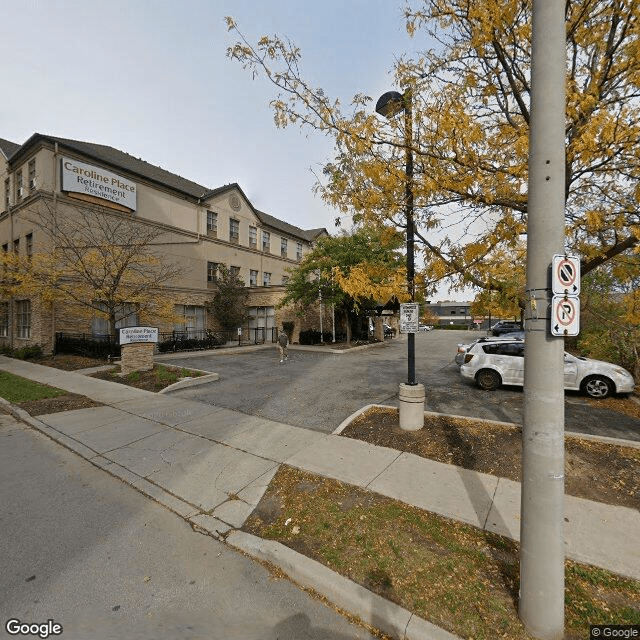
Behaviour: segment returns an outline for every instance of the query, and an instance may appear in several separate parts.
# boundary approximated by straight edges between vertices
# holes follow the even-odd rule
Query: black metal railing
[[[75,334],[59,332],[55,334],[54,353],[75,354],[90,357],[106,359],[120,356],[120,347],[118,339],[107,334],[103,335],[99,335],[79,333]]]
[[[158,346],[158,351],[162,353],[181,351],[186,351],[210,349],[218,348],[234,342],[238,342],[237,332],[231,331],[217,331],[188,329],[169,332],[159,333]]]
[[[213,349],[223,347],[250,343],[254,344],[275,343],[277,339],[277,328],[244,328],[240,333],[236,330],[221,331],[201,330],[191,329],[159,333],[157,348],[160,353]],[[120,353],[119,337],[114,338],[108,334],[102,335],[79,333],[75,334],[60,332],[56,333],[54,351],[56,353],[75,354],[104,359],[119,357]]]

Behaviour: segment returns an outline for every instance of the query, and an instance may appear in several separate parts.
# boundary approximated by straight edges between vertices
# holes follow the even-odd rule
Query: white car
[[[478,342],[471,346],[466,353],[460,371],[462,377],[475,381],[480,388],[487,390],[495,390],[503,384],[520,386],[524,385],[524,340],[501,340],[488,342]],[[593,398],[604,398],[614,393],[631,393],[634,389],[635,383],[631,374],[623,368],[609,363],[571,355],[565,352],[564,359],[564,387],[568,390],[580,390]]]
[[[427,332],[433,330],[434,327],[432,325],[428,325],[420,323],[419,326],[419,331],[422,331]]]
[[[511,336],[507,337],[501,336],[491,336],[479,338],[470,343],[457,344],[457,351],[454,359],[456,364],[461,365],[464,363],[465,356],[470,349],[478,343],[511,341],[515,340],[524,341],[524,331],[522,337],[518,336]]]

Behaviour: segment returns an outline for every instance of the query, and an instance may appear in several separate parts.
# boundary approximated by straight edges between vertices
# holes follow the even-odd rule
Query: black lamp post
[[[391,91],[384,94],[377,100],[375,111],[387,118],[392,118],[404,110],[405,158],[405,211],[407,228],[406,237],[407,259],[407,283],[411,302],[415,302],[414,234],[414,209],[413,186],[412,117],[412,88],[408,86],[403,94],[396,91]],[[415,333],[408,333],[408,385],[416,385],[415,374]]]

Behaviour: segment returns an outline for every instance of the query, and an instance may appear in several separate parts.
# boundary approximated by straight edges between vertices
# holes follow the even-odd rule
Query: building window
[[[20,239],[18,238],[19,239],[15,239],[13,243],[13,249],[14,253],[18,254],[20,249]]]
[[[207,210],[207,235],[217,236],[217,213],[212,211]]]
[[[266,330],[273,329],[275,326],[275,307],[249,307],[248,313],[249,317],[249,329],[255,333],[255,339],[266,339]]]
[[[33,254],[33,235],[34,234],[30,233],[25,236],[25,245],[26,255],[30,258]]]
[[[290,278],[286,275],[283,275],[282,278],[282,284],[285,285],[287,284]]]
[[[285,258],[287,257],[288,243],[287,239],[285,238],[281,238],[281,257]]]
[[[8,243],[6,243],[2,245],[2,249],[4,253],[7,253],[9,249],[9,247]]]
[[[230,221],[230,241],[234,243],[238,243],[239,239],[239,226],[240,224],[238,220],[231,218]]]
[[[116,331],[121,328],[138,326],[139,322],[136,305],[132,303],[125,303],[115,308],[115,327]],[[103,312],[95,315],[92,321],[92,334],[94,337],[110,335],[109,320],[107,313],[107,306],[103,303],[96,303],[95,308]]]
[[[213,283],[217,282],[218,278],[219,263],[212,262],[208,261],[207,264],[207,283]]]
[[[241,268],[238,266],[231,266],[230,265],[229,270],[231,277],[239,280],[240,278],[240,274]]]
[[[31,300],[18,300],[16,303],[16,320],[17,336],[18,338],[29,339],[31,336]]]
[[[257,246],[257,228],[255,227],[250,226],[249,229],[249,244],[251,248],[256,248]]]
[[[303,246],[301,242],[297,242],[296,247],[296,258],[298,261],[302,260],[303,254]]]
[[[266,252],[270,252],[270,233],[265,231],[263,231],[262,236],[262,250]]]
[[[31,194],[36,188],[36,163],[35,159],[31,159],[28,164],[28,190]]]
[[[23,182],[22,170],[19,170],[16,175],[16,201],[18,202],[24,197]]]
[[[10,182],[9,178],[6,178],[4,184],[4,207],[5,211],[8,211],[10,203]]]
[[[263,275],[263,286],[268,286],[270,285],[271,277],[271,273],[267,272],[264,272]]]
[[[206,310],[204,306],[184,305],[175,305],[176,315],[181,316],[182,320],[178,322],[174,325],[174,330],[185,335],[185,337],[191,338],[196,337],[206,330]]]
[[[9,302],[0,302],[0,337],[8,337],[9,317]]]
[[[250,286],[257,286],[258,276],[258,271],[256,270],[250,270]]]

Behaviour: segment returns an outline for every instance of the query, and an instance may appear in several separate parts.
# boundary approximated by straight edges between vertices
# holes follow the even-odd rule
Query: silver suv
[[[472,380],[482,389],[493,390],[504,384],[522,386],[524,382],[524,340],[501,340],[493,342],[478,342],[471,346],[465,355],[460,370],[462,377]],[[564,359],[564,390],[580,390],[593,398],[604,398],[615,393],[623,394],[633,392],[635,383],[632,375],[623,368],[609,363],[571,355],[565,352]]]

